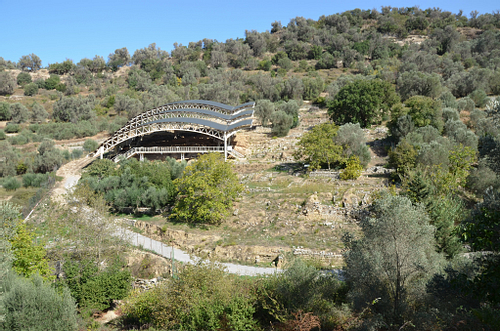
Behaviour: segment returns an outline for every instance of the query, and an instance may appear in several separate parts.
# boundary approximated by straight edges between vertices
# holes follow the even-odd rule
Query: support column
[[[227,161],[227,135],[225,131],[224,136],[224,151],[225,161]]]
[[[141,162],[144,161],[144,154],[142,153],[138,154],[140,155],[140,160]]]
[[[181,161],[185,160],[185,153],[181,153]]]

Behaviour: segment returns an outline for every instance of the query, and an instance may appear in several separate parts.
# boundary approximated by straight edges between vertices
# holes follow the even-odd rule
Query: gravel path
[[[173,258],[177,261],[185,263],[191,263],[193,264],[199,261],[199,258],[195,257],[192,258],[190,255],[180,249],[174,248],[163,243],[129,230],[123,229],[125,238],[128,238],[132,245],[141,247],[153,251],[159,255],[168,258],[172,259],[172,251],[173,253]],[[258,267],[241,265],[230,263],[219,263],[226,268],[229,273],[237,274],[239,275],[254,276],[264,274],[274,274],[276,271],[281,272],[273,268]]]

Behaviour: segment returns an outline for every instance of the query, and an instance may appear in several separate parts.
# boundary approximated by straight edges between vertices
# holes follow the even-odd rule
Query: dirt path
[[[64,178],[61,180],[63,181],[57,182],[52,192],[51,197],[56,201],[60,202],[64,202],[63,195],[67,193],[67,190],[76,184],[80,178],[82,169],[84,167],[94,160],[95,158],[85,157],[67,163],[57,170],[56,175]]]

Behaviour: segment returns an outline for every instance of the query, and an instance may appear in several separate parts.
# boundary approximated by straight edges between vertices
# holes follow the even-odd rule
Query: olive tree
[[[61,151],[55,147],[53,140],[44,140],[40,145],[38,149],[38,153],[35,158],[34,163],[34,167],[40,172],[44,173],[53,171],[57,170],[63,162],[63,156]]]
[[[267,126],[269,120],[270,122],[272,115],[275,111],[275,107],[273,103],[269,100],[258,100],[255,109],[255,113],[256,117],[260,118],[262,126]]]
[[[414,71],[410,71],[408,72],[404,72],[397,80],[397,90],[400,95],[402,100],[405,100],[412,96],[419,95],[435,98],[441,95],[442,86],[441,85],[441,79],[439,75],[435,73],[427,74],[422,72]]]
[[[89,120],[95,118],[95,113],[93,110],[96,104],[95,96],[91,95],[88,97],[64,97],[54,103],[53,108],[53,118],[59,121],[64,122],[69,122],[76,123],[83,120]]]
[[[246,30],[245,33],[246,41],[249,45],[253,52],[254,56],[258,57],[262,55],[266,50],[266,41],[263,35],[259,33],[259,32],[255,30],[251,30],[251,31]]]
[[[12,121],[15,123],[23,123],[28,121],[29,117],[29,112],[27,108],[23,105],[20,103],[15,103],[10,106],[10,111],[12,115]]]
[[[370,151],[366,143],[366,138],[365,133],[358,123],[354,124],[350,123],[346,123],[340,127],[336,135],[333,139],[334,142],[343,147],[343,155],[345,159],[347,159],[352,156],[358,157],[361,165],[365,167],[367,166],[371,159]]]
[[[147,60],[151,60],[168,58],[169,54],[165,51],[160,49],[159,47],[157,48],[155,43],[153,43],[149,45],[149,46],[142,49],[137,49],[134,53],[132,57],[132,61],[136,64],[138,65],[142,63],[143,61]]]
[[[29,96],[34,96],[38,94],[39,88],[37,84],[35,83],[30,83],[24,86],[24,95]]]
[[[3,95],[12,94],[16,85],[16,80],[7,72],[0,72],[0,95]]]
[[[275,136],[279,137],[283,137],[287,135],[293,123],[293,117],[289,115],[284,111],[280,110],[278,110],[273,113],[271,117],[272,124],[272,128],[271,133]]]
[[[38,71],[41,67],[42,61],[36,54],[32,53],[28,55],[23,55],[20,59],[18,63],[18,66],[21,70],[26,71],[30,71],[34,72]]]
[[[131,59],[130,55],[126,47],[122,47],[124,48],[117,49],[113,52],[115,53],[110,53],[108,57],[108,61],[107,65],[112,68],[113,72],[114,71],[118,70],[119,67],[125,66],[130,64],[131,60]]]
[[[426,292],[426,283],[434,273],[439,271],[443,261],[443,257],[436,253],[434,235],[435,229],[422,205],[413,205],[409,198],[399,196],[387,195],[375,202],[370,215],[361,221],[364,238],[345,242],[348,249],[345,254],[346,268],[346,278],[352,285],[349,295],[353,301],[355,308],[362,309],[368,302],[379,301],[370,308],[375,312],[383,315],[388,323],[402,325],[416,307],[423,303],[423,299]]]
[[[143,110],[143,106],[142,102],[136,99],[130,98],[130,97],[123,94],[119,94],[115,96],[115,101],[114,108],[120,116],[121,112],[126,111],[129,119],[132,118],[138,114]]]
[[[48,117],[49,115],[43,106],[37,103],[35,103],[32,108],[31,116],[30,121],[34,123],[37,123],[45,121]]]
[[[15,205],[8,201],[0,201],[0,279],[6,279],[4,278],[11,266],[12,261],[14,257],[12,253],[10,240],[15,236],[17,224],[21,215],[19,206]],[[5,289],[0,281],[0,299]]]

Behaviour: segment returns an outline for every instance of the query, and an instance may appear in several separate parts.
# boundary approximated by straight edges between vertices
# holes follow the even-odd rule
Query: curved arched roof
[[[240,129],[251,126],[252,122],[254,102],[250,102],[236,106],[230,106],[218,102],[199,100],[187,100],[174,102],[159,106],[141,113],[129,120],[126,124],[100,145],[96,154],[102,154],[127,140],[153,132],[173,130],[184,130],[197,132],[215,137],[219,139],[226,139]]]

